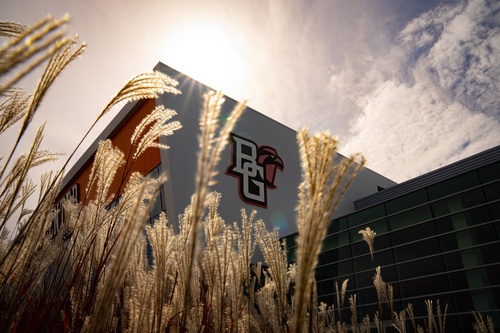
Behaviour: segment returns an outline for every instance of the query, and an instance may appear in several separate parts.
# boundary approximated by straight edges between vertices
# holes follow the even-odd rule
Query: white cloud
[[[363,110],[363,115],[358,118],[351,130],[354,134],[351,140],[342,148],[346,151],[354,151],[361,150],[367,156],[370,166],[384,174],[389,175],[397,181],[402,181],[464,157],[462,150],[474,142],[474,149],[483,150],[499,142],[497,136],[500,124],[484,114],[477,113],[473,114],[459,103],[449,101],[434,90],[430,89],[424,84],[420,83],[410,86],[392,81],[386,81],[370,96],[369,101]]]
[[[362,151],[368,159],[369,167],[397,181],[403,181],[496,145],[500,144],[500,110],[498,104],[500,96],[500,29],[491,22],[498,22],[499,2],[491,4],[478,0],[450,7],[441,7],[412,20],[399,34],[399,42],[385,59],[378,59],[371,62],[370,73],[363,73],[365,86],[353,95],[361,116],[353,120],[348,140],[341,151],[347,153]],[[336,85],[346,92],[351,92],[359,78],[354,79],[348,70],[332,76],[332,81],[343,81]]]

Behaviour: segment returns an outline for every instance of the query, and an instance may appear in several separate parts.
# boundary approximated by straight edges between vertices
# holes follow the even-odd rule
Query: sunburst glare
[[[245,69],[242,53],[237,47],[237,39],[233,33],[221,23],[213,21],[206,21],[201,20],[188,22],[177,30],[171,41],[169,48],[169,60],[173,66],[183,71],[195,79],[204,83],[216,89],[235,91],[244,79]]]

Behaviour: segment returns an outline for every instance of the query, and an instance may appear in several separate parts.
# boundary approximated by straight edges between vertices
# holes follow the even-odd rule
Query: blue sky
[[[402,181],[500,144],[500,2],[479,0],[463,1],[422,1],[372,0],[358,1],[230,0],[212,1],[191,0],[177,1],[106,1],[46,0],[34,2],[27,0],[7,0],[0,3],[0,19],[31,24],[51,13],[56,17],[70,12],[72,19],[66,31],[77,34],[89,45],[84,56],[73,64],[54,85],[35,120],[38,124],[47,121],[44,147],[56,151],[68,153],[109,100],[127,79],[140,72],[151,70],[157,62],[161,61],[237,99],[250,98],[249,106],[296,130],[306,125],[313,131],[327,130],[340,137],[342,153],[362,152],[368,160],[368,167],[398,182]],[[28,87],[35,83],[26,81]]]

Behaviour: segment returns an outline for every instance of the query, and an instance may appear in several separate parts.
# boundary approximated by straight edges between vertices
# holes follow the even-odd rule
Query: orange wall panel
[[[126,181],[122,184],[121,180],[126,169],[127,171],[126,179],[134,172],[139,172],[144,175],[149,172],[161,162],[160,155],[160,150],[157,148],[148,148],[132,165],[132,159],[131,157],[135,150],[131,151],[131,146],[130,139],[136,127],[142,120],[146,116],[155,108],[155,99],[148,99],[142,103],[139,107],[130,117],[110,138],[114,146],[119,148],[124,154],[125,160],[130,155],[129,161],[119,169],[111,186],[109,193],[117,194],[116,197],[122,194],[123,190],[126,185]],[[58,202],[70,188],[75,184],[79,184],[79,200],[85,203],[94,198],[95,194],[93,190],[87,195],[85,192],[88,182],[94,157],[94,154],[89,161],[63,189],[59,194]]]

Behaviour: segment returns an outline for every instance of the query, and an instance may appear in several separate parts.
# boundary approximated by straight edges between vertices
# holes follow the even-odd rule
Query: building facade
[[[446,330],[452,332],[472,331],[473,310],[492,317],[496,329],[500,326],[500,145],[489,150],[355,201],[356,212],[334,219],[331,223],[320,256],[316,274],[319,300],[329,304],[336,304],[335,282],[341,285],[343,280],[348,279],[347,295],[356,295],[359,315],[374,314],[378,309],[377,297],[373,282],[376,266],[380,266],[383,280],[393,285],[394,297],[394,307],[398,312],[411,303],[417,316],[427,315],[425,300],[440,301],[442,312],[447,303]],[[376,231],[373,261],[368,246],[357,231],[367,227]],[[290,259],[293,260],[295,236],[286,237]],[[344,314],[350,318],[349,304]]]
[[[301,173],[295,131],[250,108],[246,108],[230,136],[228,144],[222,153],[213,190],[222,194],[219,214],[230,224],[241,220],[241,209],[244,208],[249,213],[255,209],[257,219],[263,219],[269,229],[277,228],[283,237],[297,232],[294,208],[297,201],[297,187],[301,180]],[[203,95],[212,89],[163,64],[159,63],[154,69],[166,74],[179,82],[180,95],[165,94],[154,100],[139,101],[127,104],[116,116],[65,176],[61,191],[61,199],[72,189],[71,193],[79,193],[76,200],[84,203],[92,198],[92,194],[84,193],[91,168],[94,154],[100,141],[108,138],[127,155],[130,150],[130,137],[138,123],[158,105],[162,105],[177,112],[173,120],[178,120],[183,126],[172,135],[160,138],[160,143],[171,147],[166,150],[150,148],[138,160],[129,172],[138,171],[143,174],[163,172],[167,175],[167,180],[163,185],[150,219],[155,220],[161,210],[165,212],[169,221],[175,228],[180,215],[188,205],[195,190],[195,176],[197,163],[199,120],[204,101]],[[380,187],[388,188],[396,183],[366,168],[359,175],[357,180],[346,193],[346,199],[339,207],[336,214],[340,216],[354,211],[353,201],[357,199],[377,192]],[[220,121],[222,125],[238,102],[226,96],[221,112]],[[121,192],[119,180],[111,186],[111,192]],[[345,158],[339,154],[338,159]]]
[[[362,170],[334,214],[316,272],[319,300],[333,305],[335,298],[335,282],[349,278],[348,293],[357,295],[360,315],[375,312],[377,305],[372,280],[375,265],[382,267],[383,280],[393,284],[396,308],[402,309],[404,304],[412,302],[416,313],[425,313],[424,299],[439,299],[442,304],[448,303],[447,328],[451,331],[469,327],[471,315],[472,309],[494,317],[496,328],[500,327],[498,317],[500,293],[500,226],[500,147],[398,185],[367,168]],[[228,145],[222,154],[213,190],[221,193],[220,215],[229,223],[240,221],[242,207],[248,212],[255,210],[257,219],[263,219],[268,229],[277,228],[281,237],[287,240],[290,257],[293,261],[294,241],[297,230],[295,222],[295,207],[297,200],[297,186],[302,180],[295,131],[248,107],[231,134]],[[85,190],[98,142],[108,138],[126,154],[130,151],[130,137],[138,123],[158,105],[175,110],[183,127],[171,136],[159,138],[161,143],[171,147],[167,150],[150,148],[138,159],[129,172],[137,171],[154,176],[165,173],[168,179],[161,188],[148,220],[153,224],[161,212],[165,212],[170,223],[176,228],[178,216],[188,205],[194,192],[198,145],[199,119],[204,94],[212,89],[159,62],[155,68],[178,81],[182,95],[165,94],[154,100],[132,102],[123,107],[100,135],[63,178],[60,197],[85,203],[93,197]],[[376,231],[374,261],[357,231],[367,227]],[[227,96],[220,118],[222,124],[238,102]],[[49,233],[55,235],[64,220],[64,212],[60,212]],[[118,200],[122,189],[118,180],[110,187]],[[339,154],[336,159],[345,158]],[[254,260],[263,259],[257,255]]]

